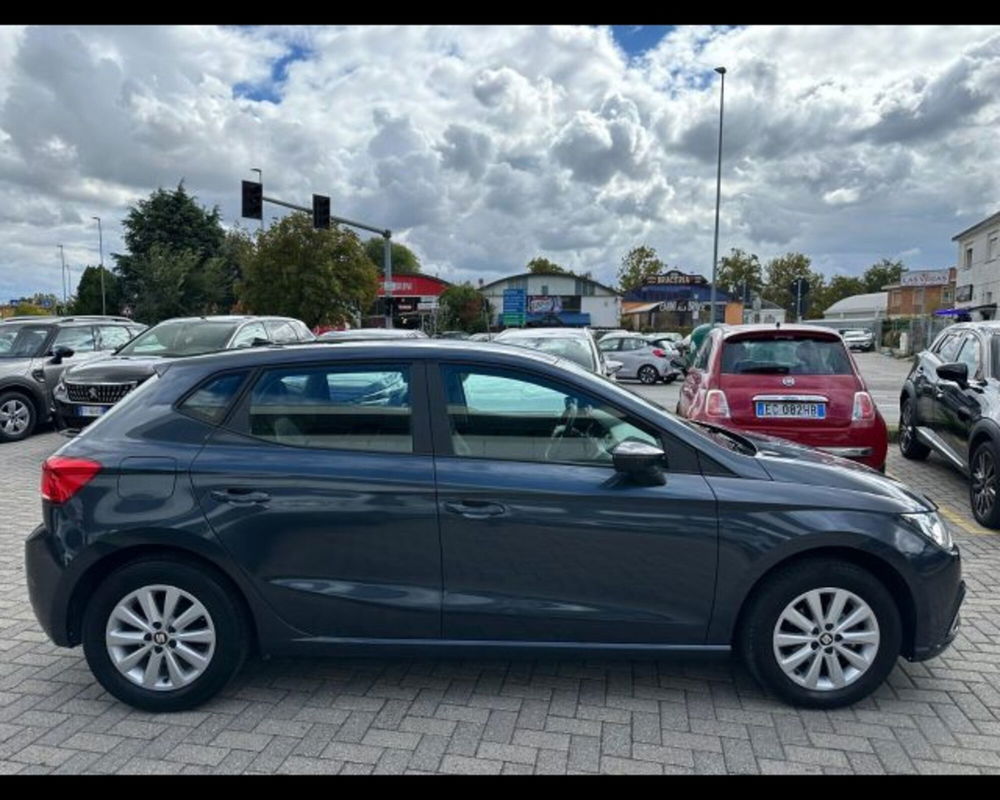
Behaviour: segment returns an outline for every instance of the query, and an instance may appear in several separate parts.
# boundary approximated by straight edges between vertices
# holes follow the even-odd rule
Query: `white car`
[[[869,351],[874,349],[874,337],[872,331],[865,329],[850,329],[842,331],[842,337],[845,343],[851,350],[858,349],[864,351]]]
[[[613,379],[616,373],[623,365],[619,362],[606,359],[590,331],[584,328],[509,328],[496,335],[493,340],[498,343],[530,348],[568,359],[599,375]]]

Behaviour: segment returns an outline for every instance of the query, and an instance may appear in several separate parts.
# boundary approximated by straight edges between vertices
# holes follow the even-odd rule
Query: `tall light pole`
[[[64,255],[64,248],[62,244],[58,245],[60,252],[62,268],[61,276],[62,274],[63,296],[64,305],[66,305],[68,301],[67,288],[67,283],[66,267]]]
[[[710,304],[711,308],[711,323],[714,328],[716,317],[716,288],[718,261],[719,220],[721,193],[721,168],[723,124],[724,86],[726,68],[721,66],[714,69],[721,75],[719,136],[718,149],[717,174],[717,190],[715,216],[715,225],[712,272]]]
[[[102,233],[101,218],[96,216],[91,217],[96,220],[98,224],[99,234],[100,271],[102,303],[102,315],[106,315],[106,301],[103,256],[103,240]]]
[[[262,170],[258,168],[252,168],[249,170],[258,173],[258,181],[261,185],[261,191],[262,189]],[[263,231],[264,229],[263,214],[262,212],[260,220],[260,230]]]

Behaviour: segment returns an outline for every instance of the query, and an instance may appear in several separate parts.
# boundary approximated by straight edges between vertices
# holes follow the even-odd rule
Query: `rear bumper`
[[[41,524],[30,534],[25,543],[25,566],[29,599],[38,622],[49,638],[57,645],[65,647],[72,646],[67,625],[68,599],[64,577],[65,572],[58,560],[52,546],[52,540],[46,527]]]
[[[772,423],[768,425],[748,425],[726,420],[727,427],[753,434],[760,434],[778,437],[861,463],[880,470],[885,464],[888,447],[888,436],[884,420],[879,414],[875,420],[863,424],[855,423],[849,426],[828,429],[781,425]]]

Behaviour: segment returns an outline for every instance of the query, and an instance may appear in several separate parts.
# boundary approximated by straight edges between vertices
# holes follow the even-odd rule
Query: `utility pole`
[[[721,194],[721,167],[723,132],[724,85],[726,67],[718,67],[714,70],[721,75],[720,106],[720,114],[717,167],[717,191],[715,215],[715,226],[712,271],[712,279],[710,295],[710,322],[713,327],[716,321],[716,290],[718,255],[719,221]]]
[[[91,217],[97,221],[99,230],[100,273],[102,305],[102,315],[106,316],[106,300],[103,255],[103,240],[102,233],[101,218],[96,216]]]
[[[64,305],[66,305],[68,301],[67,288],[68,290],[68,284],[66,272],[66,267],[64,255],[64,246],[61,244],[58,245],[60,252],[62,268],[61,270],[63,289],[63,297]]]

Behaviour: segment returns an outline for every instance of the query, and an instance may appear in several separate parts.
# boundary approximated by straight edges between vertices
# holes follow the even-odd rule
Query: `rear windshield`
[[[231,321],[169,321],[161,323],[149,329],[118,350],[118,355],[151,355],[169,357],[195,355],[223,349],[235,331],[238,324]]]
[[[805,374],[828,375],[853,374],[853,369],[848,355],[841,341],[805,336],[790,336],[781,338],[749,339],[725,342],[722,354],[722,373],[729,374]]]
[[[594,357],[591,349],[585,340],[578,338],[567,338],[518,336],[505,339],[503,343],[537,350],[572,361],[590,370],[595,369]]]

